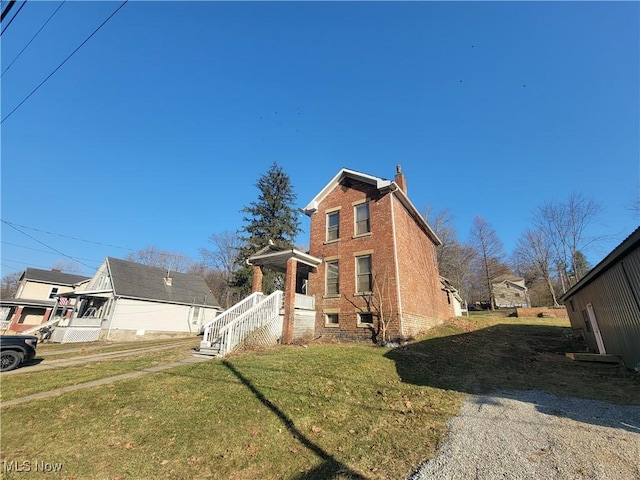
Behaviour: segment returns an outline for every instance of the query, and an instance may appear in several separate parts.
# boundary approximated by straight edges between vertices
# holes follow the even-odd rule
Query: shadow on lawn
[[[365,480],[365,477],[354,471],[344,464],[340,462],[324,450],[314,443],[297,428],[294,423],[279,407],[269,400],[254,386],[252,382],[241,374],[232,364],[224,359],[221,363],[239,379],[254,395],[259,401],[273,412],[278,417],[293,436],[303,445],[310,450],[322,460],[322,463],[314,469],[294,478],[307,479],[319,479],[336,478],[342,476],[346,478]]]
[[[549,326],[504,324],[456,335],[428,339],[391,350],[384,356],[395,361],[397,371],[403,382],[473,394],[490,394],[510,398],[509,392],[534,390],[541,391],[560,397],[571,397],[630,405],[640,405],[640,377],[616,365],[573,361],[565,357],[565,353],[586,351],[586,346],[582,339],[574,337],[570,328]],[[584,411],[578,407],[574,410],[570,405],[562,410],[548,408],[543,405],[535,405],[539,412],[566,417],[583,422],[625,429],[635,432],[640,431],[640,407],[625,407],[609,406],[611,418],[607,412],[607,405],[597,405],[598,413]],[[623,410],[623,415],[627,415],[627,425],[613,414],[618,410]]]

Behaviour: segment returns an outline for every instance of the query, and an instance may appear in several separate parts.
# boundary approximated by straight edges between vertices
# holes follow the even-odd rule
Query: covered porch
[[[275,246],[271,243],[246,259],[247,263],[253,267],[252,293],[263,292],[263,279],[264,269],[268,269],[285,274],[283,309],[283,322],[281,343],[286,344],[291,343],[296,336],[303,330],[313,330],[315,325],[315,298],[307,295],[308,278],[310,272],[315,272],[317,267],[323,260],[293,248],[287,249]]]

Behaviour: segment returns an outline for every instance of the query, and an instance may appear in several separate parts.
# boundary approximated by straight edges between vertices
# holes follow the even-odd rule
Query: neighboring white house
[[[196,335],[200,333],[203,325],[215,317],[221,308],[202,277],[195,275],[168,271],[162,268],[144,265],[111,257],[107,258],[83,289],[61,295],[61,297],[77,298],[76,310],[71,318],[60,323],[54,332],[52,340],[65,343],[91,341],[99,339],[118,340],[132,340],[144,337],[166,337],[182,335]]]

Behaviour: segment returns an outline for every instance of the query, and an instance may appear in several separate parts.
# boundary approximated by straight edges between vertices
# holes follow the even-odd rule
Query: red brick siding
[[[324,259],[339,258],[339,297],[325,299],[325,263],[320,264],[315,273],[310,274],[308,293],[316,297],[316,334],[343,340],[372,340],[371,328],[357,325],[357,313],[369,311],[377,313],[375,308],[368,308],[366,299],[356,294],[355,252],[371,252],[374,281],[374,294],[380,294],[382,288],[386,293],[383,308],[386,317],[391,319],[388,331],[388,338],[400,337],[400,332],[391,208],[391,194],[381,196],[374,186],[350,180],[349,186],[339,185],[321,202],[316,213],[311,216],[310,239],[310,254]],[[433,243],[417,225],[400,203],[396,201],[394,206],[399,250],[400,274],[403,284],[401,289],[405,335],[411,335],[429,328],[448,316],[445,292],[441,291]],[[354,238],[354,203],[369,198],[371,234]],[[340,241],[326,243],[326,211],[340,207]],[[324,313],[328,310],[339,313],[339,327],[326,327]],[[374,327],[378,328],[377,318],[374,318]]]
[[[388,198],[380,196],[375,186],[350,180],[350,187],[338,186],[321,202],[316,213],[311,216],[310,241],[310,254],[324,259],[339,257],[339,298],[325,298],[325,262],[317,268],[317,272],[309,275],[309,294],[316,297],[316,334],[347,340],[372,340],[371,328],[357,325],[357,313],[371,311],[375,313],[375,309],[369,307],[365,298],[356,295],[356,267],[355,252],[370,252],[372,259],[372,268],[375,277],[378,270],[390,271],[391,275],[388,281],[392,283],[393,296],[388,305],[395,305],[395,269],[393,263],[393,255],[382,255],[381,245],[390,245],[391,235]],[[354,203],[369,199],[369,205],[371,234],[354,238]],[[340,241],[326,243],[326,211],[340,207]],[[339,327],[325,327],[324,311],[329,309],[339,311]],[[374,327],[378,323],[374,318]],[[397,320],[394,329],[397,331]]]
[[[441,322],[450,316],[445,293],[441,286],[434,243],[418,225],[394,194],[394,212],[396,228],[397,251],[401,286],[401,294],[403,321],[403,335],[411,336],[428,329]]]

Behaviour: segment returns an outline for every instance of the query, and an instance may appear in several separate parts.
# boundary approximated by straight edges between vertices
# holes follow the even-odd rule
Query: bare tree
[[[477,262],[488,291],[491,311],[495,309],[495,301],[492,283],[492,279],[504,272],[504,248],[496,233],[487,221],[480,216],[476,216],[473,223],[470,233],[471,244],[475,249],[477,253]]]
[[[555,307],[559,306],[555,292],[553,277],[553,261],[554,259],[553,248],[549,237],[539,230],[534,230],[528,229],[518,240],[513,255],[515,260],[525,268],[531,270],[535,276],[544,280]]]
[[[0,287],[0,299],[5,299],[14,298],[17,292],[19,284],[19,280],[23,272],[16,272],[10,273],[2,277]]]
[[[457,232],[453,224],[455,218],[448,208],[440,211],[435,211],[429,204],[425,209],[424,217],[433,230],[441,241],[443,243],[436,247],[436,252],[439,270],[440,275],[446,278],[457,288],[463,298],[467,299],[470,291],[469,284],[471,276],[471,268],[472,262],[476,255],[475,249],[469,245],[465,245],[460,242],[457,237]]]
[[[433,207],[429,205],[425,209],[424,218],[438,237],[442,243],[436,249],[438,264],[443,275],[446,276],[442,271],[446,271],[448,265],[451,260],[451,250],[459,243],[457,239],[457,233],[453,223],[455,217],[448,208],[436,212]]]
[[[601,206],[593,200],[585,197],[578,193],[571,193],[566,202],[555,203],[551,202],[539,207],[534,218],[534,225],[548,236],[554,251],[556,262],[563,278],[571,286],[579,281],[581,277],[580,269],[576,267],[579,260],[579,252],[585,252],[595,242],[602,239],[602,237],[587,237],[588,226],[598,217],[602,210]],[[569,271],[575,272],[571,279]]]
[[[164,268],[170,271],[175,271],[185,273],[193,263],[189,257],[183,254],[175,252],[163,251],[154,246],[147,246],[147,247],[127,255],[125,259],[146,265]]]
[[[227,231],[223,231],[225,232],[210,234],[208,241],[214,247],[211,249],[200,248],[200,252],[204,265],[212,270],[215,281],[220,291],[220,295],[219,299],[225,308],[230,307],[235,301],[236,296],[234,290],[231,285],[234,273],[238,267],[237,263],[240,250],[244,244],[240,237],[235,232]]]

